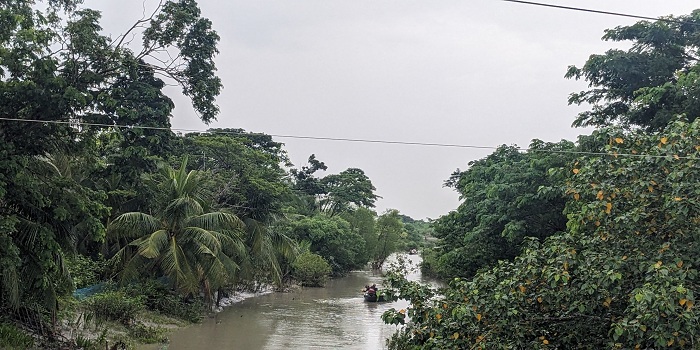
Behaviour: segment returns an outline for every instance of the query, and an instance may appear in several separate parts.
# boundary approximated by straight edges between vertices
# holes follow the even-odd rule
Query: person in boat
[[[377,290],[376,285],[372,284],[374,285],[370,286],[366,285],[364,289],[363,290],[364,293],[368,295],[375,295]]]
[[[368,294],[371,295],[376,295],[378,290],[378,287],[377,289],[376,284],[372,284],[369,288],[368,290]]]

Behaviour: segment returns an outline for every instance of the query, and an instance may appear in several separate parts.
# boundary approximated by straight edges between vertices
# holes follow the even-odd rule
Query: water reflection
[[[385,349],[385,342],[396,330],[396,326],[386,325],[380,319],[383,312],[391,308],[404,308],[408,305],[402,301],[394,303],[365,303],[361,291],[362,286],[374,284],[381,285],[382,275],[368,271],[356,271],[346,277],[329,281],[325,288],[305,288],[297,292],[289,293],[274,293],[245,300],[226,309],[214,318],[178,331],[172,335],[168,350],[199,349],[244,349],[248,350],[263,349]],[[409,275],[410,279],[420,280],[421,276],[417,271]],[[420,258],[416,255],[407,258],[416,265]]]

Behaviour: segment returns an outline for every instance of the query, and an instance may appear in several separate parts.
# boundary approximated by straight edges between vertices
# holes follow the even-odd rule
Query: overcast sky
[[[222,114],[209,127],[239,128],[267,134],[453,144],[495,147],[504,143],[526,147],[533,138],[556,142],[591,131],[569,127],[580,108],[566,105],[569,93],[586,88],[585,83],[563,79],[568,65],[582,66],[588,56],[621,45],[600,41],[604,29],[636,22],[629,18],[532,6],[493,0],[418,1],[406,0],[302,0],[298,1],[230,0],[199,0],[204,16],[210,18],[221,39],[216,63],[225,88],[218,100]],[[390,207],[417,219],[436,218],[453,210],[459,205],[457,193],[441,185],[456,168],[466,169],[468,163],[492,153],[491,149],[478,149],[320,141],[274,137],[285,144],[293,164],[301,167],[312,152],[329,167],[328,173],[336,173],[351,167],[364,169],[382,197],[377,203],[379,213]],[[697,0],[590,0],[586,1],[542,0],[547,3],[654,17],[687,14],[700,6]],[[103,10],[105,32],[117,36],[141,16],[142,8],[154,9],[156,0],[88,0],[85,5]],[[172,121],[173,128],[204,130],[208,127],[199,121],[188,103],[173,90],[176,107]]]

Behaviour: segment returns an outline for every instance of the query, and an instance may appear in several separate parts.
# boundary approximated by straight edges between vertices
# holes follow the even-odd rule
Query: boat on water
[[[384,295],[381,295],[365,293],[364,296],[364,300],[367,302],[380,302],[385,301],[385,299]]]
[[[364,300],[367,302],[378,302],[385,301],[385,299],[384,295],[378,292],[378,287],[374,284],[370,285],[372,286],[365,286],[365,287],[362,291],[364,294]]]

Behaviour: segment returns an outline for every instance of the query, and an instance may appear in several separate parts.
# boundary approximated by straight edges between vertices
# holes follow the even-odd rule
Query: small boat
[[[385,301],[384,295],[381,295],[365,293],[364,296],[364,300],[367,302],[380,302]]]

